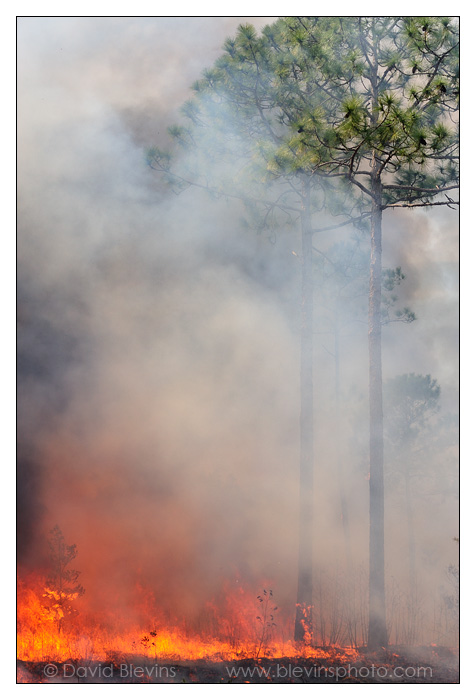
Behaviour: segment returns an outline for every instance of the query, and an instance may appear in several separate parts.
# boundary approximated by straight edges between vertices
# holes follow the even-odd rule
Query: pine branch
[[[447,206],[450,208],[454,208],[450,205],[455,205],[459,206],[459,201],[455,201],[451,200],[451,202],[435,202],[413,203],[402,203],[383,205],[382,207],[382,211],[386,209],[393,208],[411,208],[422,207],[443,206]]]
[[[317,229],[312,229],[312,233],[319,233],[339,229],[351,224],[354,224],[362,220],[371,216],[371,212],[365,212],[357,217],[353,217],[341,223],[330,226]],[[321,252],[316,249],[315,248],[316,252]]]
[[[460,185],[452,185],[444,187],[427,188],[410,185],[403,185],[394,184],[390,185],[382,185],[382,188],[388,190],[399,189],[397,190],[413,191],[417,192],[438,194],[438,193],[454,189],[458,189]]]
[[[357,180],[349,175],[348,179],[372,199],[373,199],[373,195],[371,191],[361,183]]]
[[[301,209],[288,205],[279,204],[271,201],[253,197],[249,195],[232,193],[218,189],[207,184],[199,183],[177,174],[171,170],[160,167],[154,167],[153,163],[149,162],[150,169],[165,173],[184,185],[188,187],[195,187],[209,192],[218,196],[238,200],[244,202],[252,202],[255,204],[261,204],[270,207],[279,209],[286,212],[291,212],[301,213]]]

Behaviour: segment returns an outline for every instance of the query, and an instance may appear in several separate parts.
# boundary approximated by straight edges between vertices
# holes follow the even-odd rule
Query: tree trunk
[[[337,474],[341,511],[341,517],[345,550],[347,578],[350,583],[352,577],[352,552],[348,510],[348,502],[343,471],[342,446],[342,441],[343,437],[342,432],[341,410],[340,367],[340,324],[338,314],[336,311],[334,321],[334,350],[335,372],[335,434],[334,438],[335,442]]]
[[[345,619],[350,645],[357,644],[356,635],[353,626],[355,622],[355,584],[353,568],[352,547],[349,519],[349,513],[346,483],[344,475],[342,449],[343,434],[341,416],[341,407],[340,344],[340,324],[339,315],[336,310],[334,318],[334,349],[335,371],[335,432],[334,437],[338,486],[340,499],[342,530],[344,544],[346,565],[345,572],[344,599],[343,603]]]
[[[415,539],[414,528],[413,506],[411,490],[411,483],[408,462],[405,468],[405,498],[408,542],[409,562],[409,608],[408,637],[407,644],[415,644],[417,625],[417,588],[416,565]]]
[[[409,560],[409,576],[410,590],[413,595],[416,591],[416,566],[415,543],[414,528],[413,507],[411,489],[410,476],[407,465],[405,472],[405,495],[406,507],[407,529],[408,538]]]
[[[381,328],[382,244],[382,189],[379,171],[379,163],[374,153],[372,168],[372,187],[371,240],[369,307],[369,403],[370,431],[369,454],[369,504],[370,526],[369,549],[369,621],[368,644],[369,650],[387,646],[388,642],[386,623],[385,592],[384,520],[384,477],[382,371]]]
[[[301,359],[300,382],[301,402],[300,425],[300,485],[299,508],[298,582],[295,625],[295,641],[310,643],[312,636],[313,552],[313,489],[314,453],[313,416],[313,285],[312,262],[312,232],[310,208],[310,184],[308,180],[303,187],[303,197],[301,219],[302,251],[302,290],[301,313]]]

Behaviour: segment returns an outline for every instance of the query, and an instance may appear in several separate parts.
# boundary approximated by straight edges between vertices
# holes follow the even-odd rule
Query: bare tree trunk
[[[302,251],[302,290],[301,313],[301,367],[300,376],[301,388],[300,441],[300,489],[299,512],[298,586],[295,625],[295,640],[299,642],[310,642],[312,634],[313,554],[313,514],[314,466],[313,401],[313,285],[312,262],[312,232],[310,208],[310,184],[308,180],[304,185],[301,219]]]
[[[342,446],[341,396],[340,379],[340,328],[338,315],[336,312],[334,322],[334,348],[335,370],[335,403],[336,407],[335,424],[335,441],[337,468],[337,473],[341,510],[341,516],[343,531],[346,561],[347,577],[350,582],[352,575],[352,561],[351,540],[349,524],[348,506],[348,502],[343,471]]]
[[[369,406],[370,428],[369,457],[369,506],[370,526],[369,549],[369,624],[368,647],[374,649],[387,646],[388,640],[386,621],[385,590],[384,519],[384,479],[382,365],[381,332],[382,243],[382,191],[378,161],[374,154],[372,169],[372,185],[371,244],[369,305]]]
[[[416,564],[415,536],[414,529],[413,504],[411,490],[411,484],[408,463],[405,470],[405,498],[408,542],[409,562],[409,607],[408,634],[408,644],[414,644],[416,639],[417,623],[418,592],[417,589]]]
[[[343,467],[342,444],[343,436],[341,414],[341,378],[340,355],[340,329],[339,316],[336,310],[334,321],[334,348],[335,370],[335,433],[334,438],[336,454],[336,462],[338,486],[340,498],[341,517],[346,563],[345,574],[344,601],[345,621],[350,645],[356,643],[356,636],[353,627],[355,620],[355,588],[350,527],[349,522],[349,513],[347,491]]]
[[[410,476],[407,465],[405,472],[405,494],[406,508],[407,530],[408,539],[409,561],[409,577],[410,593],[412,597],[416,595],[416,561],[415,546],[414,523]]]

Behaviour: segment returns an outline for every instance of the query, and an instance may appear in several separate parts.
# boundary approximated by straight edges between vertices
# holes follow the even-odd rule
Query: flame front
[[[19,660],[32,662],[51,661],[62,662],[73,659],[87,659],[100,662],[116,662],[135,657],[156,660],[192,660],[223,661],[250,658],[316,657],[316,649],[309,644],[297,646],[291,639],[292,619],[275,622],[277,607],[268,588],[258,596],[241,586],[230,590],[226,585],[220,600],[211,602],[206,607],[199,629],[191,629],[185,620],[166,621],[162,612],[153,605],[153,596],[140,589],[144,609],[140,613],[141,618],[147,617],[151,621],[149,625],[133,623],[119,615],[101,617],[84,611],[60,624],[55,610],[45,606],[45,588],[40,578],[29,577],[18,582],[18,635],[17,652]],[[356,650],[350,648],[319,650],[319,658],[350,660],[356,657]]]

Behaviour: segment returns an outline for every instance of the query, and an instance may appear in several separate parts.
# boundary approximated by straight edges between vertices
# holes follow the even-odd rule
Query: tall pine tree
[[[162,172],[177,189],[195,185],[217,194],[239,198],[266,218],[280,211],[300,219],[302,256],[300,525],[298,587],[295,637],[299,642],[308,638],[312,606],[313,494],[313,302],[312,254],[314,236],[323,231],[370,222],[369,304],[368,308],[370,467],[369,616],[368,646],[374,649],[388,644],[385,607],[385,580],[382,367],[381,335],[382,319],[382,213],[388,209],[456,205],[449,192],[458,186],[458,142],[456,129],[458,93],[458,31],[456,19],[437,17],[293,17],[282,19],[264,29],[260,36],[250,24],[239,27],[236,37],[228,40],[214,67],[194,87],[196,98],[185,105],[186,125],[170,131],[183,150],[179,161],[155,148],[149,152],[149,164]],[[315,225],[316,213],[323,223]]]

